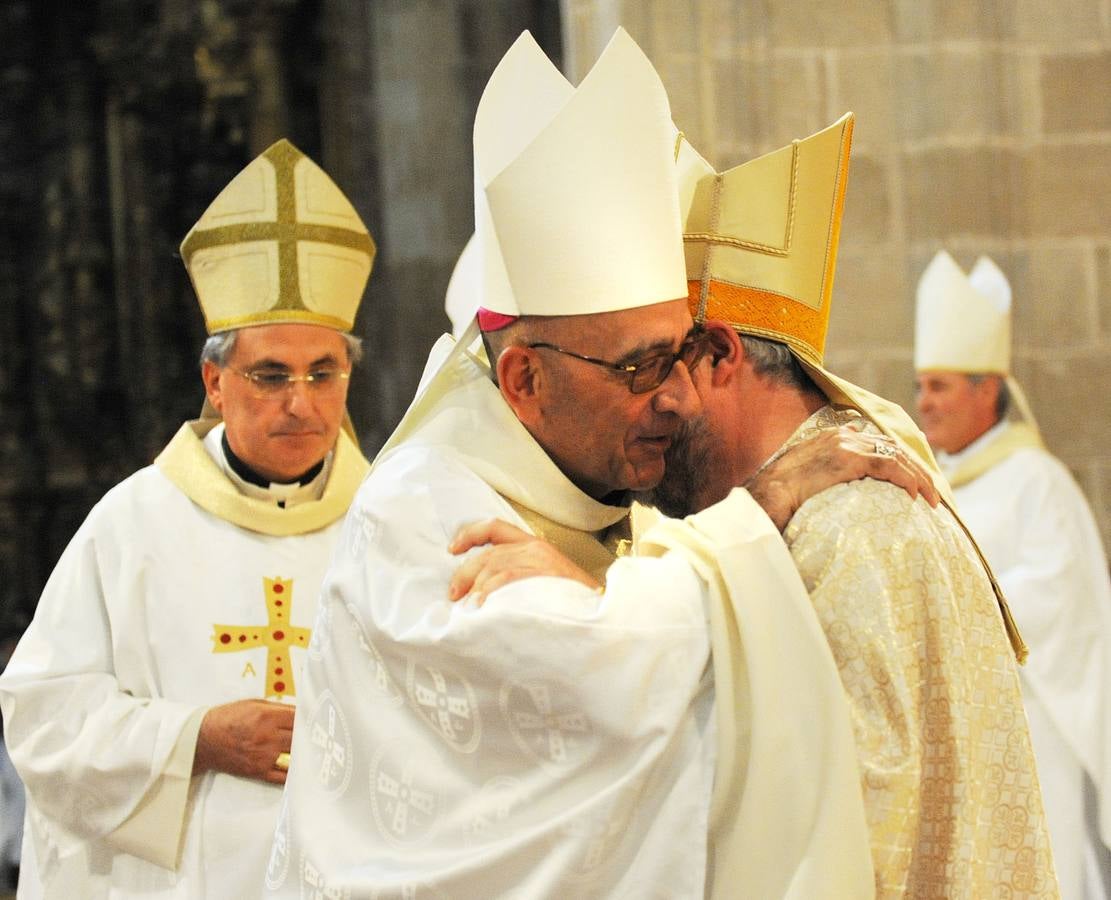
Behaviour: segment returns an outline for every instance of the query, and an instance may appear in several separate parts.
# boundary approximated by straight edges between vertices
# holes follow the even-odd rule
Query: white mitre
[[[453,336],[458,340],[472,321],[479,305],[478,299],[480,264],[479,249],[476,238],[472,235],[457,260],[447,286],[445,297],[445,311],[451,323]]]
[[[526,32],[512,46],[491,77],[478,108],[474,129],[476,240],[479,249],[478,294],[483,309],[505,316],[590,314],[637,307],[686,296],[681,224],[673,158],[673,128],[665,89],[648,59],[625,31],[619,28],[595,65],[577,89],[573,89]]]
[[[935,256],[922,275],[918,284],[915,338],[915,367],[917,371],[949,371],[973,374],[995,374],[1004,377],[1014,408],[1020,417],[1032,430],[1037,440],[1041,440],[1036,419],[1023,390],[1011,372],[1011,319],[1012,291],[1006,276],[990,258],[981,255],[967,277],[949,254],[942,250]]]
[[[1011,292],[1005,276],[989,258],[980,257],[971,275],[966,275],[949,254],[943,250],[938,252],[923,273],[918,283],[915,337],[915,368],[919,371],[950,371],[1007,375],[1011,367]]]

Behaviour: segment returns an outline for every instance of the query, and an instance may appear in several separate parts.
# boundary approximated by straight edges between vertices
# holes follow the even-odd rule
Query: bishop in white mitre
[[[573,89],[525,34],[505,55],[484,92],[475,121],[476,232],[472,251],[481,311],[457,342],[446,336],[433,350],[415,401],[354,500],[326,583],[301,690],[290,772],[266,884],[272,897],[589,898],[870,897],[872,873],[848,712],[828,646],[777,529],[743,489],[686,523],[665,521],[644,536],[640,556],[614,559],[626,532],[630,486],[660,478],[667,437],[698,407],[687,367],[699,365],[699,340],[689,316],[674,163],[674,134],[665,93],[650,63],[621,30],[580,86]],[[484,604],[449,601],[449,583],[460,562],[447,548],[460,525],[498,517],[546,538],[605,584],[601,592],[566,578],[532,578],[491,594]],[[492,369],[476,340],[480,326],[487,346],[497,350],[503,328],[539,328],[553,340],[506,344]],[[567,376],[566,393],[537,415],[526,373],[548,382]],[[564,429],[546,430],[544,416],[566,414]]]
[[[0,680],[6,741],[29,794],[19,898],[248,898],[260,894],[275,825],[293,717],[321,581],[348,506],[369,466],[345,428],[347,379],[359,345],[349,333],[372,266],[375,246],[353,207],[320,167],[283,139],[261,154],[223,190],[187,236],[181,247],[211,335],[201,358],[208,400],[201,418],[185,424],[153,463],[116,486],[95,506],[58,561],[27,631]]]
[[[1066,467],[1047,451],[1033,415],[1011,367],[1011,288],[1002,270],[988,257],[980,257],[967,275],[944,249],[934,257],[918,283],[915,346],[919,412],[923,427],[953,488],[959,509],[995,571],[1031,650],[1020,677],[1063,899],[1111,897],[1111,669],[1111,588],[1107,561],[1091,510]]]

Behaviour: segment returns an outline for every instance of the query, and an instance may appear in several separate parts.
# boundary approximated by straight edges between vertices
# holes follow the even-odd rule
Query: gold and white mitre
[[[917,293],[914,362],[917,371],[947,371],[1008,375],[1011,368],[1011,290],[1006,278],[996,265],[985,256],[978,260],[968,276],[946,251],[942,250],[936,254],[919,279]]]
[[[687,271],[694,315],[727,321],[739,331],[784,342],[802,359],[820,367],[824,348],[846,183],[854,118],[849,112],[831,126],[815,134],[719,174],[683,139],[677,147]]]
[[[724,172],[718,173],[681,135],[676,150],[690,308],[695,320],[714,319],[727,322],[738,332],[784,343],[831,402],[860,409],[888,434],[899,439],[934,471],[938,468],[924,436],[900,407],[832,374],[822,366],[849,163],[854,116],[848,112],[835,123],[817,133]],[[948,490],[939,472],[939,489]]]
[[[506,316],[592,314],[649,305],[686,295],[669,104],[662,82],[645,55],[626,32],[619,28],[580,87],[573,89],[526,32],[515,43],[491,77],[477,110],[474,133],[477,241],[480,259],[478,291],[483,309]]]
[[[293,323],[322,325],[346,332],[351,330],[373,263],[376,246],[355,209],[331,177],[287,140],[279,140],[251,162],[223,189],[183,240],[180,251],[202,308],[209,334],[255,325]]]
[[[824,130],[720,174],[680,136],[676,150],[681,207],[683,211],[689,300],[694,320],[716,319],[729,323],[736,331],[784,343],[832,404],[857,409],[926,465],[946,505],[956,514],[951,491],[923,434],[903,408],[829,372],[822,366],[850,152],[853,116],[850,112]],[[1005,600],[983,555],[978,554],[997,594],[1001,614],[1017,658],[1025,659],[1026,649]]]

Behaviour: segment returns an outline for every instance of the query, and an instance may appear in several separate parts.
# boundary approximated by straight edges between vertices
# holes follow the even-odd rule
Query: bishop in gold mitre
[[[936,509],[881,481],[861,480],[832,487],[803,504],[783,533],[833,654],[850,711],[878,897],[1056,897],[1057,887],[1030,739],[1021,704],[1016,659],[1026,652],[993,576],[958,517],[924,439],[902,409],[826,371],[823,360],[854,118],[849,114],[822,131],[720,174],[682,138],[677,148],[690,309],[711,335],[714,365],[695,379],[704,410],[669,452],[666,473],[654,499],[666,513],[678,517],[703,508],[750,479],[800,440],[849,423],[876,440],[876,453],[889,453],[885,435],[933,470],[944,500]]]
[[[62,556],[0,684],[8,747],[28,790],[28,821],[20,888],[22,897],[199,897],[235,900],[258,895],[265,880],[289,756],[294,707],[302,692],[302,665],[321,646],[311,638],[324,571],[340,537],[343,516],[369,465],[345,425],[348,382],[360,345],[350,333],[372,264],[375,246],[351,203],[324,170],[284,139],[258,156],[219,193],[181,245],[210,336],[200,356],[207,401],[201,418],[183,425],[154,463],[117,485],[96,505]]]

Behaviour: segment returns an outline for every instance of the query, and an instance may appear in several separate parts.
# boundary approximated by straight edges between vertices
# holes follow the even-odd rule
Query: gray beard
[[[712,439],[704,420],[700,417],[683,425],[665,454],[665,474],[660,483],[653,489],[636,495],[639,501],[656,508],[665,515],[674,518],[682,518],[698,511],[695,507],[700,488],[711,469],[712,459]]]

